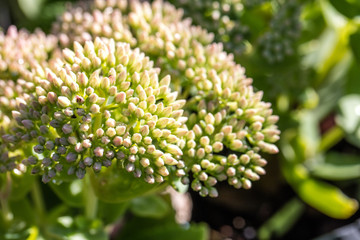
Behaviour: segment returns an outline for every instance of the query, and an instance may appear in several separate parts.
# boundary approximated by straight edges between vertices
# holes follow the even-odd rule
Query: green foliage
[[[55,183],[51,182],[49,185],[54,192],[62,201],[70,206],[75,207],[81,207],[83,203],[82,202],[83,194],[82,187],[82,182],[79,180],[75,180],[71,182],[63,182],[59,183],[55,182]]]
[[[360,42],[359,2],[349,0],[287,1],[271,0],[249,1],[232,0],[176,1],[170,0],[179,10],[166,3],[155,1],[151,4],[134,1],[98,1],[75,9],[71,8],[52,27],[53,37],[38,31],[34,34],[11,28],[7,34],[0,33],[0,80],[1,140],[0,182],[1,224],[1,237],[5,239],[35,238],[104,239],[110,234],[103,229],[116,229],[119,220],[122,227],[117,239],[208,239],[207,227],[202,224],[180,225],[175,222],[172,207],[166,197],[154,195],[169,185],[184,193],[190,187],[204,195],[217,196],[216,183],[225,180],[236,188],[247,188],[265,172],[263,168],[266,163],[259,151],[274,153],[279,150],[274,144],[280,132],[274,125],[277,120],[268,104],[262,101],[262,95],[257,89],[264,89],[264,98],[272,103],[274,112],[280,116],[279,127],[281,134],[280,153],[274,159],[279,163],[283,178],[294,190],[297,196],[286,203],[260,227],[258,234],[260,239],[280,238],[292,229],[308,205],[329,217],[341,219],[350,218],[358,209],[358,197],[344,194],[340,181],[359,186],[360,158],[354,153],[348,153],[336,144],[351,144],[357,152],[360,145],[360,86],[359,82]],[[166,94],[156,99],[155,103],[169,104],[178,97],[187,100],[170,105],[184,109],[186,124],[179,132],[166,119],[156,124],[157,131],[140,130],[146,121],[137,122],[119,109],[136,109],[128,106],[128,101],[147,112],[147,106],[137,105],[142,91],[136,88],[137,76],[132,75],[142,67],[127,62],[126,57],[114,60],[129,70],[126,79],[136,93],[126,98],[127,103],[111,105],[114,97],[107,98],[104,105],[95,101],[104,110],[108,106],[116,123],[125,123],[132,142],[128,147],[115,146],[127,137],[106,145],[102,140],[103,133],[113,141],[111,126],[104,123],[107,116],[90,111],[90,96],[83,87],[77,92],[81,71],[90,79],[96,69],[101,69],[97,77],[111,79],[114,73],[118,76],[122,67],[111,62],[111,44],[95,37],[111,38],[116,42],[126,42],[144,52],[160,71],[156,73],[166,86]],[[52,132],[45,139],[56,143],[56,151],[66,150],[59,162],[69,171],[73,156],[65,157],[75,151],[76,144],[85,140],[79,129],[86,119],[73,122],[71,114],[64,118],[57,113],[68,113],[80,107],[91,114],[89,132],[85,146],[94,145],[89,151],[92,156],[100,151],[121,153],[110,167],[102,156],[91,159],[102,164],[95,173],[81,162],[88,153],[77,148],[74,176],[69,176],[60,170],[52,177],[54,166],[42,160],[58,152],[41,151],[46,144],[33,130],[40,130],[40,125],[46,125]],[[17,18],[19,26],[50,28],[49,24],[64,10],[63,1],[19,1],[18,5],[22,13]],[[34,185],[34,179],[23,167],[23,162],[30,169],[43,175],[45,182],[55,179],[49,185],[57,205],[48,209]],[[141,162],[143,142],[136,133],[150,135],[157,150],[168,153],[165,165],[157,156],[149,155]],[[99,98],[112,94],[106,86],[92,87]],[[48,85],[55,77],[62,79],[70,90]],[[62,127],[51,126],[46,117],[40,119],[38,112],[60,122]],[[77,94],[87,102],[81,106],[74,101]],[[95,46],[92,52],[90,45],[85,46],[85,40],[92,40]],[[183,18],[183,14],[200,27],[196,28]],[[56,101],[51,92],[67,97]],[[61,138],[70,136],[75,145],[69,144]],[[166,126],[171,130],[171,137],[159,137],[167,133]],[[142,112],[137,110],[136,118],[142,118]],[[36,51],[19,51],[20,47]],[[176,147],[166,148],[171,141]],[[58,53],[65,46],[71,49]],[[46,105],[48,109],[40,108],[39,104]],[[54,101],[45,103],[44,97]],[[85,180],[76,180],[86,174]],[[91,128],[104,130],[97,133]],[[239,62],[246,70],[238,67]],[[73,45],[74,39],[80,43]],[[74,79],[73,85],[68,76]],[[49,78],[50,70],[54,75]]]
[[[161,198],[157,196],[148,196],[146,197],[141,197],[133,199],[130,204],[130,210],[136,215],[140,217],[149,218],[161,218],[165,216],[170,211],[169,207],[165,201]]]
[[[105,202],[114,203],[119,203],[130,200],[137,197],[144,195],[149,194],[163,190],[166,185],[165,183],[161,184],[159,183],[151,184],[145,183],[142,179],[134,178],[132,174],[122,169],[118,169],[113,167],[111,167],[106,170],[98,174],[91,174],[91,183],[98,198]]]
[[[288,202],[274,215],[264,225],[260,227],[258,234],[259,234],[259,239],[269,239],[273,236],[279,238],[283,237],[285,233],[290,230],[302,214],[305,208],[304,204],[298,199],[295,198]]]
[[[324,162],[318,161],[317,165],[312,167],[311,172],[313,176],[329,180],[349,180],[353,179],[360,178],[360,164],[359,157],[355,155],[346,154],[342,154],[334,152],[328,152],[325,156]]]
[[[174,222],[171,218],[168,217],[160,220],[145,218],[141,218],[135,217],[129,221],[124,227],[124,229],[118,238],[119,239],[130,239],[139,240],[143,239],[156,240],[163,240],[172,239],[176,240],[189,239],[204,240],[209,239],[207,229],[204,224],[199,224],[180,226]],[[141,231],[138,230],[141,229]]]
[[[343,128],[347,135],[347,139],[352,143],[357,146],[360,146],[360,132],[359,128],[360,120],[360,116],[359,112],[360,106],[360,97],[359,95],[351,94],[352,95],[347,95],[341,98],[339,102],[339,114],[337,120],[338,120],[338,124]]]

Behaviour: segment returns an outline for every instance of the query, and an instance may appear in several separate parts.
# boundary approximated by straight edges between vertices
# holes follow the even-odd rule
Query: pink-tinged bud
[[[65,108],[70,106],[71,104],[71,102],[67,97],[63,96],[59,96],[57,100],[58,104],[62,107]]]
[[[96,93],[92,93],[88,98],[90,103],[96,103],[97,102],[99,98],[97,94]]]
[[[82,146],[85,148],[90,148],[92,145],[90,140],[89,139],[85,139],[82,143]]]
[[[160,174],[165,177],[166,176],[170,175],[169,174],[169,173],[168,169],[164,166],[160,167],[158,170],[159,174]]]
[[[192,172],[195,173],[199,173],[201,170],[201,166],[197,164],[194,164],[191,169]]]
[[[205,136],[203,137],[201,137],[200,140],[200,144],[204,147],[208,145],[209,145],[210,141],[209,137]]]
[[[125,92],[120,92],[116,94],[115,98],[117,103],[125,103],[126,99],[126,95]]]
[[[117,135],[121,136],[125,134],[126,128],[125,126],[118,126],[115,128]]]
[[[50,92],[47,94],[47,98],[51,104],[55,104],[57,99],[57,97],[56,93],[52,92]]]
[[[123,141],[123,145],[127,148],[129,148],[132,144],[131,140],[129,139],[131,138],[125,138]]]
[[[90,108],[90,112],[94,114],[101,112],[100,111],[100,106],[96,104],[92,104]]]
[[[214,152],[221,152],[223,149],[223,144],[220,142],[216,142],[212,145]]]
[[[118,136],[116,136],[113,140],[113,142],[115,146],[118,146],[122,145],[123,141],[123,138]]]
[[[198,179],[201,181],[206,181],[208,179],[208,175],[203,171],[201,171],[198,176]]]
[[[275,154],[279,152],[279,151],[276,145],[267,143],[262,141],[260,141],[259,140],[258,145],[263,151],[271,154]]]
[[[79,75],[78,80],[79,84],[83,87],[86,87],[87,86],[89,81],[88,78],[84,72],[81,72]]]
[[[63,50],[63,55],[66,61],[70,63],[74,63],[74,59],[75,55],[74,52],[69,49],[67,49],[67,48]]]
[[[108,89],[110,86],[110,82],[109,78],[105,77],[103,79],[102,77],[100,84],[101,88],[106,89]]]
[[[109,89],[109,95],[111,96],[115,96],[117,92],[117,87],[115,86],[111,86]]]
[[[38,86],[36,88],[36,94],[39,96],[44,95],[42,96],[46,95],[47,92],[42,88],[43,87]]]
[[[202,131],[200,126],[196,124],[195,124],[193,128],[194,129],[192,129],[196,136],[201,136],[202,135]]]
[[[104,149],[100,147],[96,147],[94,151],[95,156],[100,157],[102,157],[104,153]]]
[[[166,75],[165,77],[160,80],[159,85],[162,86],[168,86],[170,85],[171,79],[170,75]]]
[[[112,137],[116,135],[116,132],[114,128],[111,127],[107,129],[106,134],[107,136]]]
[[[250,180],[246,179],[245,178],[242,182],[243,188],[246,189],[250,189],[252,186],[252,184]]]
[[[241,149],[243,145],[242,141],[238,140],[235,140],[231,142],[230,147],[231,149],[235,150],[239,150]]]
[[[97,137],[102,137],[104,134],[104,130],[101,128],[100,128],[96,130],[96,133]]]
[[[232,126],[224,126],[221,130],[221,132],[223,132],[225,136],[229,135],[232,131]]]

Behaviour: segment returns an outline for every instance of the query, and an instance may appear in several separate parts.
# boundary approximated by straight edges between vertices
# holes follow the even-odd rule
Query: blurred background
[[[177,7],[183,8],[185,17],[190,17],[195,25],[199,25],[214,33],[216,42],[223,42],[225,51],[234,54],[236,62],[245,67],[248,76],[253,78],[256,89],[264,91],[264,99],[272,103],[275,113],[280,116],[279,128],[282,132],[281,139],[278,143],[280,153],[275,156],[268,156],[267,174],[250,190],[235,190],[226,184],[219,186],[219,197],[214,199],[200,197],[197,193],[191,194],[193,202],[192,220],[196,222],[205,222],[211,227],[211,239],[342,239],[360,239],[360,230],[358,204],[360,195],[360,2],[352,0],[297,0],[168,0]],[[4,32],[11,24],[32,31],[37,27],[50,34],[52,24],[65,9],[69,1],[57,0],[0,0],[0,25]]]

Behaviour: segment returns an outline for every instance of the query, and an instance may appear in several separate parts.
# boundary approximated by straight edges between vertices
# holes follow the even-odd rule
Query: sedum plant
[[[133,172],[136,177],[144,177],[148,183],[161,182],[170,175],[170,172],[179,174],[184,166],[183,162],[179,159],[182,154],[181,148],[185,144],[174,145],[186,131],[182,123],[187,119],[182,117],[181,108],[185,101],[176,101],[176,94],[172,94],[168,86],[170,78],[166,77],[159,81],[157,70],[152,68],[152,62],[138,51],[131,51],[128,44],[120,43],[116,44],[112,41],[106,44],[97,38],[94,43],[89,41],[83,46],[75,42],[75,52],[68,49],[63,50],[64,59],[58,59],[51,68],[46,68],[41,72],[45,75],[34,76],[34,83],[37,77],[42,78],[36,88],[36,97],[29,99],[29,104],[25,102],[19,103],[18,110],[11,113],[21,129],[16,129],[17,133],[22,130],[23,134],[19,140],[32,141],[35,137],[38,143],[32,149],[37,155],[30,156],[21,163],[32,166],[33,173],[41,172],[43,176],[43,181],[48,182],[59,173],[65,172],[69,175],[75,174],[79,179],[83,178],[87,168],[91,167],[95,172],[99,172],[102,166],[107,167],[111,166],[114,159],[120,160],[127,171]],[[175,169],[170,168],[175,165]]]
[[[274,144],[279,138],[280,133],[276,125],[278,118],[272,111],[270,103],[262,101],[263,92],[254,90],[251,78],[246,77],[244,68],[235,62],[233,55],[224,52],[222,43],[213,43],[213,35],[200,27],[192,26],[190,19],[183,19],[183,11],[161,1],[147,2],[118,0],[114,1],[97,1],[89,6],[70,8],[53,27],[53,35],[46,35],[39,30],[34,35],[11,27],[6,34],[0,34],[0,87],[0,109],[2,116],[1,129],[0,168],[7,187],[12,181],[9,176],[41,176],[42,182],[48,183],[57,195],[66,201],[75,184],[81,180],[86,219],[93,219],[97,217],[98,198],[101,202],[124,203],[152,192],[161,190],[168,185],[180,191],[188,185],[202,196],[218,197],[217,182],[225,181],[236,188],[250,189],[253,181],[258,180],[265,172],[264,153],[276,154],[278,150]],[[34,188],[29,180],[29,189],[33,187],[38,194],[39,188],[35,182]],[[2,201],[2,207],[6,209],[6,201]],[[74,200],[70,205],[79,206]],[[35,193],[35,200],[39,198]]]
[[[163,71],[162,75],[169,74],[172,78],[170,86],[179,92],[179,96],[188,102],[184,107],[185,114],[189,119],[186,124],[189,131],[183,136],[185,141],[183,158],[185,163],[185,172],[192,172],[194,179],[191,184],[192,188],[204,196],[208,195],[217,196],[217,191],[213,186],[219,181],[227,180],[229,184],[239,188],[243,187],[247,189],[251,187],[251,181],[258,180],[260,175],[266,173],[262,167],[267,163],[259,153],[262,151],[270,153],[277,153],[277,148],[272,143],[278,140],[279,132],[274,124],[277,122],[277,116],[272,115],[270,104],[262,101],[262,92],[254,92],[251,85],[252,79],[246,77],[244,69],[233,61],[233,56],[224,52],[222,44],[212,43],[213,35],[198,27],[192,26],[189,19],[182,20],[182,11],[175,8],[170,4],[157,1],[151,4],[145,2],[131,1],[128,6],[127,1],[97,1],[90,12],[77,8],[64,13],[62,20],[54,26],[54,34],[58,34],[61,44],[67,46],[69,42],[76,41],[83,42],[96,37],[111,38],[117,41],[127,41],[132,47],[138,47],[154,61],[156,66],[160,67]],[[184,176],[183,183],[187,183],[188,179]]]

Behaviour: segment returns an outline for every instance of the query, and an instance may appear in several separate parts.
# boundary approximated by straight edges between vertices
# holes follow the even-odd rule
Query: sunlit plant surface
[[[266,173],[267,180],[280,187],[284,185],[281,178],[294,189],[293,197],[261,222],[255,235],[243,235],[263,239],[285,236],[309,206],[330,217],[338,219],[350,218],[358,209],[357,190],[346,195],[340,190],[358,184],[360,163],[356,153],[359,143],[360,86],[357,82],[359,54],[359,23],[357,15],[360,5],[349,1],[341,5],[335,1],[265,1],[230,0],[214,1],[137,1],[115,0],[73,3],[64,7],[63,1],[18,1],[15,7],[24,15],[5,31],[0,32],[0,96],[1,132],[0,161],[1,191],[0,198],[2,217],[1,231],[3,239],[109,239],[210,239],[216,239],[217,234],[209,234],[209,227],[204,224],[191,223],[191,201],[186,192],[197,192],[204,198],[222,198],[222,189],[229,185],[244,194],[255,185],[266,186],[260,177]],[[269,159],[281,170],[282,178],[266,168]],[[349,151],[339,145],[340,141],[355,150]],[[31,30],[39,26],[44,29]]]

